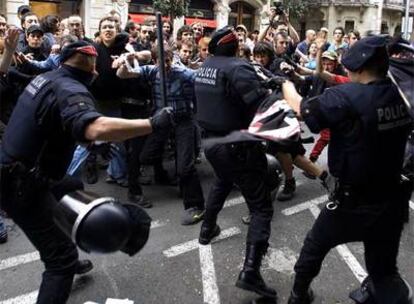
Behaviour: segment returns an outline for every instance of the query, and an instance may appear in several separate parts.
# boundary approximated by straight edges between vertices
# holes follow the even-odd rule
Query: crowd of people
[[[269,12],[270,24],[262,31],[255,30],[250,33],[243,24],[220,36],[207,37],[201,22],[183,26],[175,32],[170,21],[164,20],[162,25],[165,62],[160,62],[157,46],[156,25],[153,18],[140,25],[131,20],[122,25],[120,17],[114,10],[100,20],[98,31],[94,37],[86,37],[82,18],[76,14],[64,19],[54,15],[48,15],[41,19],[26,6],[21,6],[17,12],[22,24],[18,25],[8,24],[6,16],[0,13],[0,53],[2,57],[0,68],[0,123],[2,135],[8,123],[19,96],[24,92],[36,89],[36,77],[46,72],[59,69],[68,59],[68,49],[78,42],[79,52],[97,58],[93,73],[81,77],[93,96],[96,110],[107,117],[129,119],[145,119],[153,117],[162,112],[165,107],[171,107],[174,118],[174,128],[156,128],[156,120],[152,127],[158,132],[145,132],[139,137],[122,135],[114,142],[87,141],[76,146],[66,174],[83,178],[89,185],[98,182],[99,168],[107,168],[105,182],[125,187],[129,201],[144,208],[150,208],[154,205],[150,197],[144,196],[142,186],[154,183],[170,186],[178,186],[183,202],[182,226],[199,223],[206,216],[211,222],[209,227],[203,224],[199,242],[209,243],[220,231],[215,222],[219,209],[215,215],[208,211],[196,164],[202,161],[202,139],[211,135],[226,135],[215,129],[198,124],[198,105],[195,83],[202,80],[206,84],[217,81],[217,70],[204,65],[216,50],[212,45],[225,45],[237,37],[237,57],[253,69],[262,84],[277,76],[290,79],[294,84],[293,88],[283,86],[283,93],[298,116],[301,111],[294,102],[294,92],[307,99],[317,98],[329,88],[350,82],[349,67],[345,70],[342,60],[358,41],[364,38],[356,29],[346,33],[341,26],[332,30],[333,40],[328,42],[329,28],[307,29],[303,42],[291,23],[287,14],[273,9]],[[326,183],[329,175],[323,164],[317,162],[330,140],[332,123],[325,122],[312,128],[321,134],[308,154],[303,144],[313,142],[313,137],[297,139],[286,144],[270,146],[269,151],[278,158],[284,177],[284,183],[276,197],[280,201],[290,201],[295,195],[296,183],[293,171],[295,166],[301,169],[306,177]],[[272,297],[276,293],[266,287],[256,267],[249,264],[247,255],[257,249],[253,245],[246,256],[246,269],[254,268],[257,272],[252,276],[262,285],[246,286],[246,282],[252,279],[248,269],[241,273],[238,283],[244,288]],[[292,294],[292,303],[301,303],[300,298],[295,302],[295,292],[302,294],[310,301],[308,290],[311,278],[306,278],[309,284],[298,282]],[[396,58],[411,56],[395,45],[399,43],[410,44],[400,38],[396,38],[394,48],[389,47],[390,55]],[[166,70],[166,105],[163,98],[159,73],[163,64]],[[35,161],[47,161],[49,167],[61,163],[61,155],[48,154],[48,158]],[[176,172],[169,172],[165,167],[167,151],[175,160]],[[0,243],[7,242],[7,231],[0,215]],[[243,222],[252,226],[260,224],[249,206],[253,214],[243,218]],[[81,104],[72,109],[68,107],[67,111],[84,111]],[[227,182],[223,193],[232,189],[232,183]],[[266,252],[266,243],[260,250],[260,256]],[[104,139],[115,137],[105,133]],[[271,219],[272,210],[265,215]],[[245,183],[239,187],[249,189]],[[94,45],[93,52],[87,45]],[[315,241],[308,236],[307,242]],[[148,171],[153,168],[153,177]],[[93,139],[102,139],[91,135]]]

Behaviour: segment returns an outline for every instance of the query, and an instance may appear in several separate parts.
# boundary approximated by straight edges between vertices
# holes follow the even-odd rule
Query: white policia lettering
[[[395,105],[383,107],[377,109],[378,123],[378,130],[388,130],[399,127],[403,126],[410,123],[410,119],[408,115],[407,110],[403,104]]]
[[[206,84],[215,86],[217,82],[218,69],[216,68],[206,67],[202,67],[197,72],[195,81],[198,83]]]

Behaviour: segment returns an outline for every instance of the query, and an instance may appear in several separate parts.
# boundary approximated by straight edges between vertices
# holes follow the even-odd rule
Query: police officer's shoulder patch
[[[51,80],[43,76],[45,75],[39,75],[33,80],[32,80],[26,88],[25,91],[29,93],[32,97],[35,97],[41,90],[43,88],[49,83],[51,82]]]

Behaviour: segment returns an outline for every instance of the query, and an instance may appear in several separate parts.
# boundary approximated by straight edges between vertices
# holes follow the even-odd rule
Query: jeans
[[[114,151],[113,156],[109,163],[107,174],[111,176],[115,179],[122,179],[127,177],[126,151],[123,143],[116,143],[118,149]],[[86,147],[78,146],[75,151],[72,161],[67,172],[70,175],[79,176],[79,170],[86,159],[90,154]],[[110,117],[121,117],[120,101],[107,102],[109,101],[99,101],[96,105],[97,110],[104,115]],[[93,156],[92,157],[89,159],[93,159]]]
[[[4,222],[4,220],[0,214],[0,239],[3,236],[7,233],[6,226]]]
[[[107,171],[108,175],[109,175],[116,179],[120,179],[125,178],[127,174],[126,153],[124,145],[121,143],[117,143],[117,149],[113,151],[113,156],[109,163]],[[76,148],[71,162],[66,173],[73,176],[80,177],[80,170],[83,164],[87,159],[90,153],[86,147],[78,145]],[[96,156],[95,159],[96,162]]]

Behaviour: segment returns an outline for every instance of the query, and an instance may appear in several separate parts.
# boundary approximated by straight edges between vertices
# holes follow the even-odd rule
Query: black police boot
[[[92,270],[93,269],[93,265],[91,261],[89,260],[78,260],[76,267],[76,269],[75,274],[79,275],[84,274]]]
[[[360,287],[349,294],[349,297],[358,304],[377,304],[375,297],[379,297],[387,303],[394,304],[412,304],[412,298],[413,294],[412,289],[408,282],[403,279],[397,274],[386,278],[377,284],[377,291],[375,291],[374,285],[371,278],[367,277],[362,283]]]
[[[312,303],[314,299],[314,295],[312,290],[310,288],[305,294],[301,295],[296,294],[294,291],[291,291],[290,298],[289,296],[288,304],[308,304]]]
[[[211,225],[207,224],[205,220],[201,226],[199,238],[199,243],[203,245],[206,245],[210,243],[213,238],[219,235],[221,231],[219,226],[217,224]]]
[[[291,200],[294,196],[294,195],[296,188],[296,183],[295,178],[290,178],[292,179],[286,179],[285,182],[284,186],[281,192],[278,194],[277,199],[279,201],[286,201]]]
[[[260,273],[260,268],[263,256],[264,256],[267,250],[268,245],[251,244],[247,244],[246,249],[246,255],[244,265],[242,270],[239,275],[236,286],[242,289],[255,292],[260,295],[267,298],[276,298],[277,294],[275,290],[267,286],[262,277]]]

